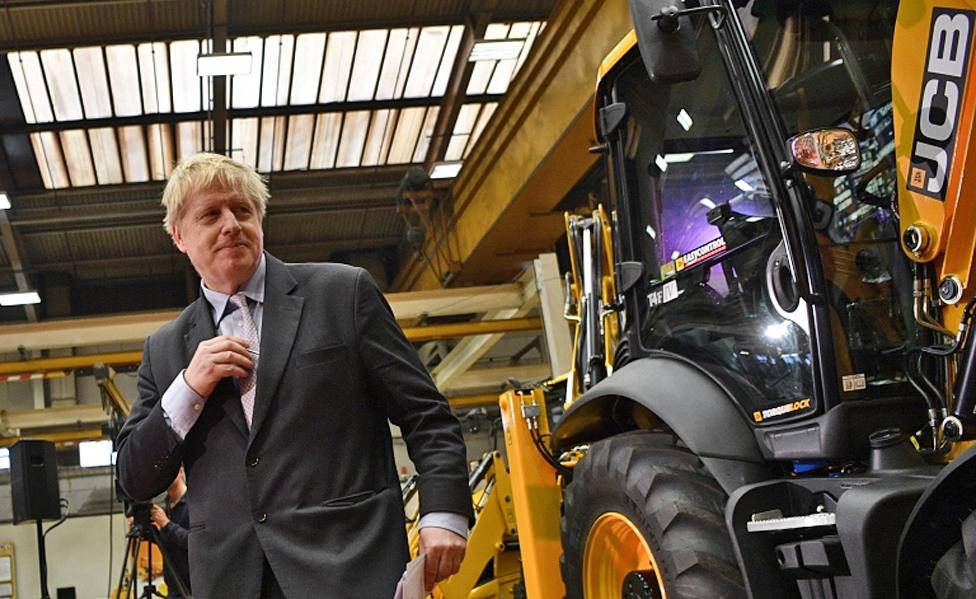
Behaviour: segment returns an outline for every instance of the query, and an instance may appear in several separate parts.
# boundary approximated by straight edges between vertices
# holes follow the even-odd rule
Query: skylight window
[[[81,103],[74,77],[74,68],[70,52],[64,48],[59,50],[49,50],[41,52],[41,58],[44,69],[45,77],[52,102],[56,119],[60,121],[79,120],[83,118]]]
[[[388,33],[384,30],[374,30],[372,31],[363,31],[359,35],[351,76],[347,101],[365,101],[372,100],[375,96]]]
[[[291,77],[291,65],[295,39],[293,35],[272,35],[265,40],[263,81],[262,79],[261,106],[279,106],[288,104],[288,93]]]
[[[107,118],[112,116],[112,108],[110,98],[106,91],[108,87],[106,68],[102,50],[99,46],[98,47],[78,48],[73,50],[75,68],[76,68],[85,118],[91,119],[100,118]]]
[[[178,113],[183,112],[195,112],[202,110],[201,91],[202,82],[196,73],[196,65],[197,57],[200,53],[200,43],[196,40],[186,40],[172,43],[170,49],[172,68],[173,111]]]
[[[245,75],[236,75],[230,78],[231,99],[233,108],[250,108],[257,107],[260,102],[262,67],[263,63],[263,42],[261,38],[256,36],[238,38],[233,41],[233,52],[251,52],[253,63],[250,73]]]
[[[322,33],[299,35],[297,39],[294,69],[295,73],[301,75],[296,77],[292,87],[290,103],[293,105],[310,104],[316,103],[319,89],[319,80],[326,42],[326,34]]]
[[[351,71],[357,36],[356,32],[338,32],[329,35],[328,46],[322,72],[319,99],[321,103],[345,101]]]
[[[464,25],[434,26],[240,37],[230,40],[227,51],[252,55],[251,73],[227,77],[228,153],[264,172],[424,163],[464,33]],[[209,120],[214,96],[212,78],[197,77],[197,56],[211,51],[209,40],[187,39],[7,53],[7,57],[44,187],[49,189],[165,180],[176,163],[213,146]],[[495,97],[506,92],[543,24],[536,22],[489,24],[484,38],[514,43],[520,50],[517,59],[477,62],[467,88],[468,99],[451,131],[445,160],[461,160],[470,152],[496,107]],[[275,109],[288,106],[309,107],[301,113],[269,114]],[[114,126],[86,122],[95,119],[120,119]]]

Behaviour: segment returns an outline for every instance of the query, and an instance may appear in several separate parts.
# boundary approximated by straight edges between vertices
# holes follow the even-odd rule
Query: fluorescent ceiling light
[[[704,197],[699,200],[699,204],[703,206],[709,210],[715,209],[716,205],[713,200],[707,197]]]
[[[20,292],[0,294],[0,306],[14,306],[40,303],[41,299],[39,295],[36,291],[29,291],[27,292]]]
[[[669,163],[681,163],[686,162],[692,159],[696,154],[690,152],[688,153],[671,153],[665,154],[664,159]]]
[[[524,42],[521,40],[493,40],[489,41],[479,41],[474,44],[468,58],[470,62],[494,60],[501,60],[514,59],[518,57],[522,49]]]
[[[658,167],[661,172],[666,172],[668,166],[668,162],[665,157],[658,154],[655,158],[655,163]]]
[[[6,193],[0,191],[0,210],[6,210],[11,208],[11,204],[8,197]]]
[[[649,225],[647,225],[645,229],[646,232],[650,238],[656,240],[657,236],[655,229]]]
[[[682,108],[678,114],[676,118],[679,124],[683,127],[685,131],[689,131],[693,124],[693,119],[686,110]]]
[[[253,55],[249,52],[234,52],[232,53],[223,53],[201,54],[197,56],[197,73],[199,77],[241,75],[250,74]]]
[[[455,161],[453,162],[439,162],[434,164],[429,174],[430,179],[447,179],[456,177],[463,164],[461,161]]]

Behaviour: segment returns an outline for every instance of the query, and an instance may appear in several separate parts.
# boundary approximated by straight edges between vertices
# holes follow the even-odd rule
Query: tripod
[[[131,557],[131,572],[128,582],[125,587],[125,597],[131,598],[137,587],[138,557],[138,549],[144,541],[150,544],[147,554],[148,558],[147,570],[149,574],[148,580],[139,599],[151,599],[155,597],[166,597],[158,591],[152,581],[152,544],[158,546],[163,554],[163,565],[172,577],[180,593],[184,598],[189,596],[184,582],[173,568],[171,560],[164,545],[160,542],[157,529],[148,520],[148,508],[144,522],[137,511],[134,517],[133,525],[127,534],[127,545],[117,585],[118,593],[117,599],[121,599],[124,579],[127,571],[128,561]]]

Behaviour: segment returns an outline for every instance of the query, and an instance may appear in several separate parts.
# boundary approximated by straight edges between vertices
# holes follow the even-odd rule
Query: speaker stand
[[[37,519],[36,523],[39,557],[40,585],[41,593],[41,599],[50,599],[47,581],[47,575],[46,552],[45,543],[41,519]]]

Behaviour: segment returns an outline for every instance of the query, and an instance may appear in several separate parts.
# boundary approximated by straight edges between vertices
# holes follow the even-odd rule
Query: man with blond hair
[[[188,484],[190,577],[196,599],[390,598],[408,557],[403,510],[388,421],[399,426],[420,477],[421,549],[425,554],[427,587],[457,571],[464,552],[471,509],[461,428],[397,324],[379,289],[365,270],[337,264],[285,264],[264,251],[262,225],[269,194],[262,178],[250,167],[220,155],[200,154],[177,166],[164,189],[165,225],[178,249],[186,254],[201,278],[201,297],[147,340],[138,379],[139,397],[117,440],[120,486],[135,501],[151,498],[166,489],[184,463]]]

